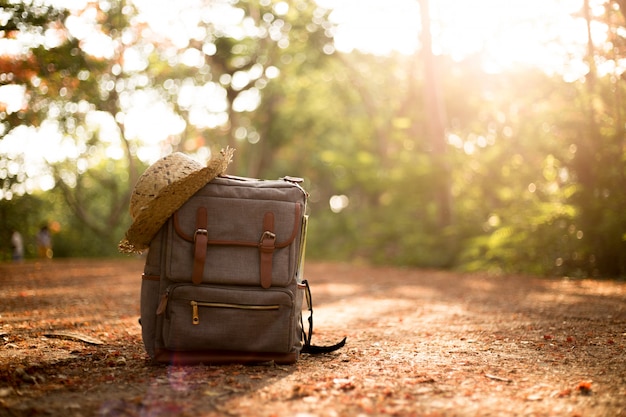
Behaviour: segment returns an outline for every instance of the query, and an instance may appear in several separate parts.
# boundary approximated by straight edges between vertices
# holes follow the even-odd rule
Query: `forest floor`
[[[306,276],[312,287],[315,312],[315,343],[328,345],[348,336],[345,348],[323,356],[302,355],[297,363],[289,366],[266,363],[259,365],[188,366],[154,365],[144,352],[138,320],[142,260],[60,260],[0,265],[0,416],[153,416],[303,416],[626,416],[626,283],[619,281],[572,279],[540,279],[524,276],[502,276],[314,262],[307,263]]]

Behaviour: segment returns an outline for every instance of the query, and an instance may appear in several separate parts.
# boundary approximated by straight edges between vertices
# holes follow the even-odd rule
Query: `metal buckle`
[[[276,239],[276,234],[272,232],[268,231],[265,231],[261,237],[260,242],[261,246],[265,240],[270,240],[275,241]]]
[[[194,236],[193,238],[194,242],[196,241],[197,237],[198,234],[206,236],[208,236],[208,230],[206,229],[198,229],[194,232]]]

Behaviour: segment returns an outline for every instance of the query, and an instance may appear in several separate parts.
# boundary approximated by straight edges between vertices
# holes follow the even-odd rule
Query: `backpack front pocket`
[[[288,291],[271,289],[263,290],[255,288],[232,288],[179,284],[171,287],[167,295],[167,304],[164,312],[163,339],[166,348],[174,351],[217,350],[260,352],[290,352],[293,346],[293,297]]]

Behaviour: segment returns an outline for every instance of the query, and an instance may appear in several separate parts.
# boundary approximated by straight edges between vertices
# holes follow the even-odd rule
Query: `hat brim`
[[[212,159],[206,167],[191,173],[185,177],[168,185],[159,191],[158,195],[142,208],[127,231],[124,238],[118,245],[119,251],[127,253],[139,253],[148,248],[152,239],[163,225],[183,204],[212,179],[225,172],[232,159],[233,149],[229,148],[221,151],[218,156]]]

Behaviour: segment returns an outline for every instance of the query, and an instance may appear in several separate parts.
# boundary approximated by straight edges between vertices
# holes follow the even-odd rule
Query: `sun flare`
[[[458,60],[474,55],[480,55],[486,71],[495,72],[521,65],[538,67],[550,72],[565,74],[570,71],[571,58],[584,54],[587,37],[584,19],[574,16],[582,7],[584,0],[478,0],[469,2],[465,0],[430,0],[430,12],[433,40],[433,49],[436,54],[444,54]],[[395,52],[411,54],[419,50],[420,22],[419,0],[389,0],[384,3],[376,0],[317,0],[318,4],[332,10],[331,19],[337,26],[335,37],[335,46],[339,51],[348,52],[356,49],[367,53],[384,54]],[[594,41],[601,42],[606,38],[606,29],[598,25],[593,28]],[[593,11],[597,2],[591,0]]]

